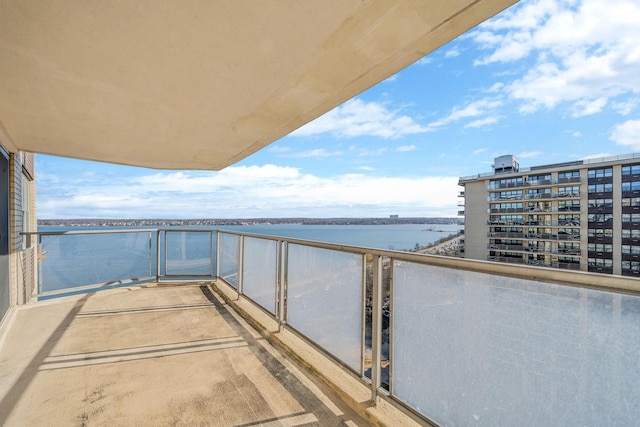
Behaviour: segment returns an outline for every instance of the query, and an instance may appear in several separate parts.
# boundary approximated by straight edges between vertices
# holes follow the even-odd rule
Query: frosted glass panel
[[[640,297],[588,290],[459,270],[413,264],[396,261],[394,265],[393,310],[392,393],[441,425],[470,426],[505,426],[528,425],[563,426],[627,426],[637,424],[640,412]]]
[[[244,244],[243,283],[243,293],[255,302],[273,314],[276,314],[277,261],[278,262],[277,252],[278,246],[276,241],[264,239],[245,237]]]
[[[166,231],[166,275],[208,275],[212,274],[212,260],[211,247],[212,233],[203,231],[177,232]]]
[[[231,234],[220,233],[221,240],[220,253],[220,277],[230,284],[237,288],[238,284],[238,254],[239,236]]]
[[[362,257],[358,255],[316,248],[290,244],[288,252],[288,281],[287,320],[289,324],[355,370],[359,372],[361,367],[362,306],[363,302],[362,289]]]
[[[62,235],[46,235],[42,236],[43,259],[40,267],[42,271],[42,292],[71,288],[86,285],[99,284],[128,279],[150,277],[150,233],[146,232],[136,233],[76,234]]]

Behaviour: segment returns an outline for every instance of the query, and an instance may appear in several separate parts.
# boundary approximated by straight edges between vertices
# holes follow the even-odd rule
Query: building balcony
[[[624,404],[640,400],[640,370],[637,366],[637,326],[640,321],[640,286],[636,279],[548,269],[525,266],[525,258],[495,257],[491,260],[522,264],[518,266],[221,231],[169,229],[103,233],[39,233],[39,278],[34,294],[40,301],[13,310],[3,328],[0,417],[5,425],[141,424],[150,425],[367,425],[477,425],[479,419],[491,426],[596,424],[632,425],[640,416],[640,407]],[[575,366],[596,366],[600,368],[575,371]]]

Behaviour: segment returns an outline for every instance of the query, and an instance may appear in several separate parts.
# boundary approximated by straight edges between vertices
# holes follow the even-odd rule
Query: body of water
[[[380,249],[405,250],[412,250],[417,246],[426,246],[438,240],[463,230],[463,226],[455,224],[405,224],[383,225],[313,225],[291,224],[258,224],[254,225],[202,227],[175,227],[183,229],[214,228],[222,230],[230,230],[247,233],[286,237],[331,243],[341,244]],[[48,227],[40,226],[38,231],[71,231],[94,230],[111,230],[122,229],[126,227]]]

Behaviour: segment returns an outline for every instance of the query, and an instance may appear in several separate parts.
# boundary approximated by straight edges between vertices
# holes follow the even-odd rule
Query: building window
[[[628,165],[622,167],[622,175],[635,175],[640,174],[640,165]]]
[[[560,200],[558,206],[558,210],[561,211],[580,211],[580,200]]]
[[[609,183],[605,183],[607,184],[592,184],[588,185],[588,192],[591,193],[597,193],[612,192],[613,190],[613,184]]]
[[[625,223],[630,223],[628,222],[635,223],[640,222],[640,213],[636,213],[630,214],[623,213],[622,216],[622,222]]]
[[[493,193],[491,193],[490,198],[490,200],[515,200],[522,199],[523,194],[522,190],[516,190],[512,191],[505,191]]]
[[[589,258],[588,259],[588,264],[590,267],[605,268],[612,268],[613,266],[613,260],[611,259]]]
[[[624,261],[623,259],[622,264],[622,269],[625,270],[636,271],[640,271],[640,262],[636,261]]]
[[[636,191],[640,190],[640,181],[632,181],[630,182],[623,182],[622,185],[622,191]]]
[[[566,172],[561,172],[558,174],[558,178],[561,179],[579,178],[580,174],[579,175],[579,171],[568,171]]]
[[[640,255],[640,246],[634,245],[621,245],[621,253],[624,254]]]
[[[613,245],[611,244],[595,243],[588,243],[588,251],[590,252],[607,253],[612,253],[613,251]]]
[[[579,186],[567,186],[565,187],[559,187],[558,192],[558,197],[577,197],[580,195]]]
[[[515,178],[508,178],[497,180],[491,180],[487,188],[490,190],[493,189],[507,188],[520,187],[523,185],[523,177],[517,177]]]
[[[622,229],[622,238],[625,239],[640,239],[640,229]]]
[[[611,177],[613,174],[613,170],[610,166],[609,168],[594,169],[590,169],[588,172],[588,178],[598,178]]]
[[[591,208],[609,208],[613,207],[613,199],[589,199],[588,202],[588,207]]]
[[[572,214],[562,214],[558,215],[558,225],[561,226],[579,226],[580,224],[580,215]]]
[[[608,222],[613,220],[613,214],[606,213],[602,214],[598,213],[599,214],[589,214],[588,217],[588,222]],[[623,214],[623,223],[624,221],[624,215],[626,214]],[[640,218],[640,214],[637,214],[639,218]]]
[[[588,237],[601,238],[612,238],[613,236],[613,229],[588,229]]]
[[[631,198],[622,198],[622,206],[625,207],[631,207],[640,206],[640,197],[633,197]]]

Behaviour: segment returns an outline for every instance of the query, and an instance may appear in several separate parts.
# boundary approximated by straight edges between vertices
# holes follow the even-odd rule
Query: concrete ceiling
[[[221,169],[246,157],[398,71],[515,2],[511,0],[217,0],[0,0],[0,140],[11,149],[162,169]]]

